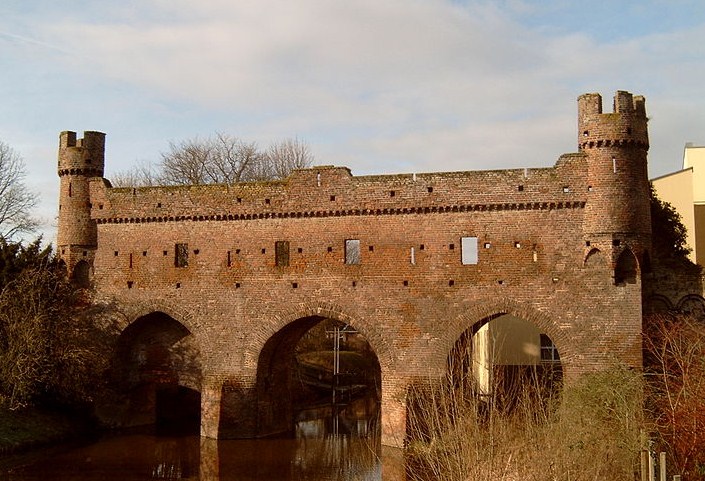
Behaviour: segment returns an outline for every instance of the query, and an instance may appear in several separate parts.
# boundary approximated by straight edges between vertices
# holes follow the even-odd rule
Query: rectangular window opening
[[[461,261],[463,265],[474,265],[478,263],[478,237],[461,237]]]
[[[188,267],[188,261],[189,251],[187,243],[176,243],[175,246],[175,267],[179,268]]]
[[[360,254],[360,239],[349,239],[345,241],[345,264],[360,264],[361,255]]]
[[[285,267],[289,266],[289,258],[290,246],[289,241],[275,241],[275,262],[276,266],[281,267]]]

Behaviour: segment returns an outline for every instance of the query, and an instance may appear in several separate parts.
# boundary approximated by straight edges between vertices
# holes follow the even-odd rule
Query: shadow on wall
[[[100,407],[99,416],[112,425],[119,427],[154,426],[158,429],[188,433],[198,433],[200,425],[200,402],[201,368],[200,354],[190,331],[173,318],[161,312],[153,312],[134,321],[120,334],[114,356],[111,375],[117,396]]]

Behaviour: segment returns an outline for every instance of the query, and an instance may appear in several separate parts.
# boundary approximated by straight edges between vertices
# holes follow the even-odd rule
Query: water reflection
[[[126,481],[152,479],[218,481],[310,480],[331,481],[363,481],[382,480],[382,464],[386,463],[381,454],[378,404],[360,400],[345,406],[328,406],[300,412],[297,418],[296,437],[285,439],[241,440],[215,441],[194,436],[164,437],[143,434],[108,438],[86,447],[76,449],[33,464],[13,468],[7,474],[7,480],[22,481],[51,479],[58,481],[90,481],[119,479]]]

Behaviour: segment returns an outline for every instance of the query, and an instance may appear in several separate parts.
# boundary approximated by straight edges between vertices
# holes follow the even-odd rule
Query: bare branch
[[[25,172],[24,160],[12,149],[0,140],[0,238],[10,239],[18,233],[31,232],[36,229],[38,223],[30,214],[31,210],[35,207],[38,201],[37,195],[29,190],[24,182]]]
[[[110,180],[113,187],[139,187],[159,185],[160,183],[160,174],[157,168],[152,163],[141,163],[128,170],[119,171],[111,175]]]

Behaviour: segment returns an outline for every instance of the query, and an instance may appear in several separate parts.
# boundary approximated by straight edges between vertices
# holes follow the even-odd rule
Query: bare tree
[[[685,475],[684,479],[702,479],[694,474],[705,471],[705,328],[702,321],[688,315],[653,315],[645,320],[645,371],[649,382],[650,406],[653,411],[656,426],[664,446],[677,470]]]
[[[119,172],[111,179],[114,186],[177,185],[185,185],[241,182],[280,179],[287,177],[293,170],[310,166],[314,158],[306,144],[298,139],[287,139],[273,144],[264,152],[259,149],[256,143],[244,141],[228,134],[220,132],[206,139],[194,138],[179,142],[170,142],[168,151],[163,153],[161,161],[157,166],[142,165],[125,172]]]
[[[25,166],[22,158],[4,142],[0,141],[0,238],[9,239],[19,233],[33,231],[37,226],[37,221],[29,213],[37,205],[37,195],[29,190],[24,182],[25,172]]]
[[[141,163],[128,170],[120,171],[111,175],[110,180],[113,187],[138,187],[158,185],[160,184],[159,173],[158,169],[151,163]]]
[[[244,175],[255,163],[259,162],[261,155],[258,151],[256,144],[245,142],[227,134],[217,132],[215,136],[202,140],[198,138],[189,139],[178,143],[170,143],[170,150],[162,154],[162,161],[160,165],[160,179],[162,183],[170,185],[184,184],[234,183],[243,180]]]
[[[307,144],[297,138],[281,140],[271,145],[266,152],[264,162],[265,173],[264,178],[273,179],[284,179],[294,170],[309,167],[313,161],[313,157]]]

